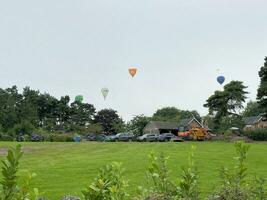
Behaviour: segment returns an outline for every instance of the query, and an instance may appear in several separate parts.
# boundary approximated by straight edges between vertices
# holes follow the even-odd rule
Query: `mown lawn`
[[[193,144],[198,148],[195,155],[195,162],[198,168],[201,183],[200,187],[204,195],[208,194],[219,180],[219,170],[221,166],[230,166],[233,161],[233,157],[235,152],[233,143],[213,142],[195,142],[173,143],[103,143],[85,142],[83,143],[21,143],[25,152],[21,162],[21,169],[27,169],[38,174],[33,184],[47,197],[52,200],[58,199],[65,194],[81,195],[80,191],[97,176],[98,168],[110,162],[115,161],[122,162],[125,169],[125,175],[129,182],[128,192],[132,194],[136,193],[137,186],[142,185],[146,185],[145,169],[148,164],[148,154],[152,151],[157,152],[163,152],[169,156],[169,166],[173,180],[176,180],[181,171],[181,167],[187,165],[187,154]],[[249,152],[247,162],[250,174],[253,175],[257,174],[267,178],[267,143],[252,143]],[[17,143],[5,142],[0,142],[0,159],[4,158],[4,149]]]

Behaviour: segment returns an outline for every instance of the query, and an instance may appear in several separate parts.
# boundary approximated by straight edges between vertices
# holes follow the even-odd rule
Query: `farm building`
[[[192,128],[200,127],[204,127],[202,125],[196,118],[192,117],[193,118],[183,119],[178,122],[168,122],[154,121],[150,121],[145,127],[143,131],[144,134],[154,133],[155,134],[167,133],[168,132],[172,133],[176,135],[180,132],[186,131]]]
[[[263,128],[267,128],[267,122],[266,118],[262,117],[264,116],[259,115],[259,116],[246,117],[243,119],[245,124],[244,130],[254,130]]]

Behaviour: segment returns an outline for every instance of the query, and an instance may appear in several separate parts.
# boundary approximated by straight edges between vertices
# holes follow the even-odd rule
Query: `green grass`
[[[38,174],[33,184],[51,200],[58,199],[65,194],[81,195],[80,191],[96,177],[98,172],[98,168],[112,161],[122,162],[125,169],[125,175],[129,182],[128,192],[133,195],[139,185],[146,185],[145,171],[148,164],[148,155],[151,151],[158,152],[163,152],[170,157],[168,163],[173,180],[177,180],[177,178],[181,172],[181,167],[187,164],[187,154],[193,144],[198,148],[195,154],[195,162],[198,168],[201,183],[200,185],[203,195],[208,194],[219,180],[219,170],[221,166],[231,166],[235,152],[233,143],[213,142],[195,142],[173,143],[92,143],[87,142],[83,143],[22,143],[25,153],[21,162],[21,169],[27,169]],[[250,148],[247,160],[248,172],[252,175],[256,174],[267,178],[267,159],[266,155],[267,149],[267,143],[252,143]],[[6,142],[0,142],[0,159],[4,158],[2,149],[7,147],[16,145],[16,143]]]

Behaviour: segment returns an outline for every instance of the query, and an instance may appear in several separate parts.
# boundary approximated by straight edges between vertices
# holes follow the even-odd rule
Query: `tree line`
[[[234,126],[239,127],[244,126],[242,118],[248,116],[253,116],[261,114],[267,117],[267,56],[264,64],[260,69],[259,73],[260,81],[257,97],[257,101],[250,101],[244,110],[244,104],[246,100],[248,92],[246,91],[247,87],[241,81],[232,81],[224,86],[223,91],[215,91],[207,100],[203,107],[209,108],[209,115],[202,118],[196,110],[182,110],[175,107],[167,107],[159,109],[151,116],[137,115],[130,121],[126,124],[119,115],[116,110],[110,109],[104,109],[97,111],[93,104],[85,103],[78,101],[71,101],[68,95],[57,98],[47,93],[42,93],[38,90],[34,90],[26,86],[20,94],[16,86],[4,89],[0,89],[0,132],[6,134],[13,136],[20,134],[29,134],[37,130],[49,132],[76,132],[81,134],[90,132],[99,133],[112,134],[125,131],[132,131],[137,135],[141,134],[143,129],[148,122],[152,120],[157,121],[166,121],[177,122],[185,118],[194,117],[200,121],[204,120],[210,128],[217,131]]]

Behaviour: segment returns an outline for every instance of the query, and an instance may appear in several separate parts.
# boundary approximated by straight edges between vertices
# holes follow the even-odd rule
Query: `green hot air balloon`
[[[82,103],[83,99],[83,96],[81,95],[77,95],[75,98],[75,102],[77,102]]]

